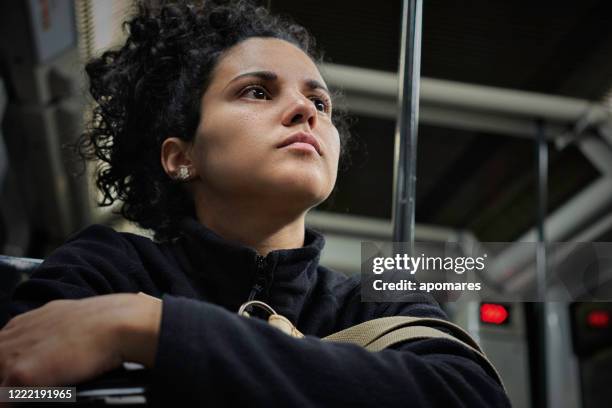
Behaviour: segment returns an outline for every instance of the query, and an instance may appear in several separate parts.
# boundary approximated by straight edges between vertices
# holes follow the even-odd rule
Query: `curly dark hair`
[[[170,178],[164,171],[160,162],[160,151],[163,140],[172,135],[190,142],[193,138],[200,119],[200,100],[211,79],[211,74],[220,56],[231,47],[250,37],[271,37],[285,40],[297,46],[315,61],[320,61],[314,50],[314,40],[304,28],[287,19],[271,15],[267,10],[244,0],[234,1],[140,1],[134,17],[124,23],[128,36],[126,41],[120,48],[107,51],[87,64],[86,68],[95,105],[91,122],[76,144],[81,159],[98,161],[96,172],[96,185],[103,195],[97,205],[110,206],[118,200],[122,202],[120,210],[122,216],[146,229],[152,229],[157,240],[168,240],[178,235],[178,220],[186,216],[195,216],[193,199],[183,186]],[[335,109],[333,121],[341,136],[341,149],[344,153],[349,136],[346,111]]]

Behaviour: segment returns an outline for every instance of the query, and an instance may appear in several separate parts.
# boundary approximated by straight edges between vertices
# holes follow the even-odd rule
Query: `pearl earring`
[[[175,179],[182,181],[186,181],[191,177],[189,167],[185,166],[179,166],[178,172],[175,177]]]

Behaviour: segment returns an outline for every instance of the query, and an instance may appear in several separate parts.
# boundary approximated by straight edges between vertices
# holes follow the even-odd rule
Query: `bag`
[[[479,359],[488,369],[505,391],[503,382],[497,371],[476,342],[467,332],[458,326],[445,320],[434,318],[425,318],[406,316],[390,316],[367,321],[324,337],[322,340],[355,344],[373,352],[380,351],[402,342],[430,338],[442,338],[458,343],[474,352]],[[276,313],[273,308],[263,302],[254,300],[245,303],[238,309],[238,315],[250,317],[246,309],[251,306],[259,307],[269,313],[268,323],[292,337],[303,338],[303,334],[285,317]],[[447,329],[451,334],[447,333],[439,328]]]

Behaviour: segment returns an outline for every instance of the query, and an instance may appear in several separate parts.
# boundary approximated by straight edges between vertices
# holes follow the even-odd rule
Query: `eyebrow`
[[[271,71],[254,71],[238,75],[229,82],[228,85],[242,78],[247,77],[256,77],[266,81],[274,81],[278,79],[278,75]],[[328,94],[330,94],[330,92],[326,86],[320,82],[314,79],[310,79],[305,81],[306,86],[311,90],[320,89],[324,91]]]

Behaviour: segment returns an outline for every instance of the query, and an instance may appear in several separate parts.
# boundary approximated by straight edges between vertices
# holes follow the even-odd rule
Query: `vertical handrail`
[[[548,200],[547,187],[548,150],[545,135],[544,123],[540,120],[537,124],[536,153],[537,173],[537,236],[538,242],[537,275],[537,285],[538,297],[541,301],[545,301],[546,285],[546,243],[545,224],[547,212],[547,202]]]
[[[419,102],[422,18],[422,0],[403,0],[400,51],[398,79],[399,83],[398,104],[399,108],[395,132],[394,172],[393,211],[393,241],[398,242],[408,242],[410,246],[409,250],[411,255],[414,240],[415,206],[416,160]]]
[[[547,171],[548,167],[548,150],[547,143],[545,139],[545,123],[540,119],[537,123],[537,131],[535,147],[536,148],[537,204],[536,218],[537,232],[536,257],[536,277],[537,301],[535,305],[536,319],[537,325],[539,332],[537,337],[538,341],[538,363],[540,368],[539,379],[542,388],[537,395],[537,406],[545,408],[548,406],[548,377],[547,373],[548,365],[548,353],[547,340],[548,332],[546,298],[546,285],[547,261],[545,223],[546,222],[548,194],[547,193],[548,175]]]

